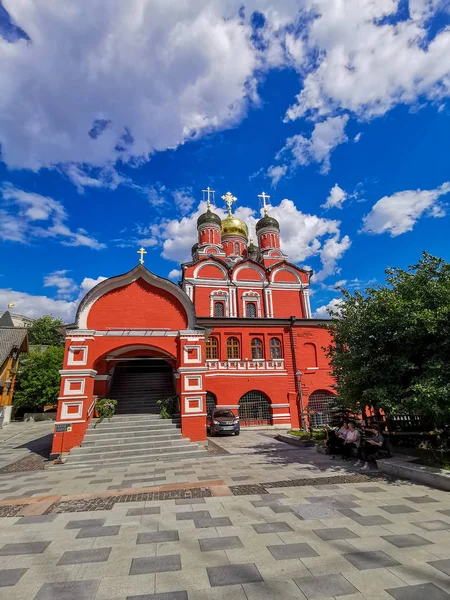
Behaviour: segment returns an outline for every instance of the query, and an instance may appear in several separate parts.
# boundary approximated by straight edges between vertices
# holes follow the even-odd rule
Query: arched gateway
[[[59,426],[70,423],[71,431],[54,434],[53,453],[67,451],[81,443],[94,413],[96,397],[110,397],[118,400],[117,413],[121,415],[153,413],[160,412],[156,401],[175,394],[179,397],[182,435],[193,441],[206,440],[205,414],[206,408],[204,385],[205,359],[204,330],[196,327],[194,308],[190,299],[178,286],[149,272],[144,266],[139,265],[126,274],[103,281],[90,291],[79,305],[75,325],[68,327],[64,363],[61,373],[61,390],[58,404],[57,421]]]

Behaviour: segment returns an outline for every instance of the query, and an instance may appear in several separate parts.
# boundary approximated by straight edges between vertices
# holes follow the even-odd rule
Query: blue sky
[[[69,322],[82,295],[100,279],[124,272],[136,265],[140,244],[147,248],[146,266],[155,273],[177,280],[179,262],[187,259],[196,234],[195,220],[203,208],[201,190],[208,185],[216,191],[217,211],[224,211],[220,196],[229,190],[238,198],[236,213],[253,226],[260,210],[258,196],[263,190],[271,196],[271,213],[280,221],[283,247],[291,261],[314,268],[312,304],[319,317],[338,299],[337,283],[354,290],[374,281],[382,282],[386,266],[404,267],[417,261],[422,250],[450,259],[447,204],[450,199],[450,104],[450,16],[446,3],[426,0],[349,0],[344,6],[337,0],[260,0],[241,3],[201,0],[193,6],[171,0],[172,10],[167,12],[167,0],[130,0],[126,6],[117,0],[91,6],[69,0],[57,8],[51,0],[33,4],[3,0],[0,6],[0,225],[0,310],[15,301],[15,311],[34,316],[51,313]]]

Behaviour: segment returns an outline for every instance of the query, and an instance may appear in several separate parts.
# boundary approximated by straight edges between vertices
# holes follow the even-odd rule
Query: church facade
[[[222,220],[210,207],[208,190],[208,206],[197,222],[198,240],[192,248],[192,260],[181,265],[182,277],[179,285],[153,274],[141,263],[127,273],[105,280],[89,291],[78,307],[75,324],[67,328],[65,355],[52,453],[66,452],[82,443],[88,425],[94,417],[96,400],[103,397],[119,399],[120,414],[127,414],[126,388],[132,386],[135,373],[144,382],[139,406],[146,410],[146,393],[154,397],[177,396],[182,436],[196,442],[206,441],[206,414],[215,406],[230,409],[240,417],[241,427],[300,427],[308,422],[317,427],[329,421],[328,411],[333,397],[333,383],[324,349],[330,342],[324,322],[311,317],[309,291],[312,272],[304,270],[289,262],[281,247],[279,223],[265,212],[256,225],[257,246],[249,238],[247,225],[232,214],[232,204],[236,199],[228,192],[223,197],[228,207],[228,215]]]

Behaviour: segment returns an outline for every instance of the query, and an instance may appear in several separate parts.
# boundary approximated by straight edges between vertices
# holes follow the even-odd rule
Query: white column
[[[309,289],[302,289],[304,301],[305,311],[306,315],[305,313],[306,318],[311,318],[311,310],[309,293]]]

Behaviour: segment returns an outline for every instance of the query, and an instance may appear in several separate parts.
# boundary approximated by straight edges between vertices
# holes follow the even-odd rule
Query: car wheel
[[[236,431],[235,433],[235,437],[236,436],[240,435],[240,431]]]

